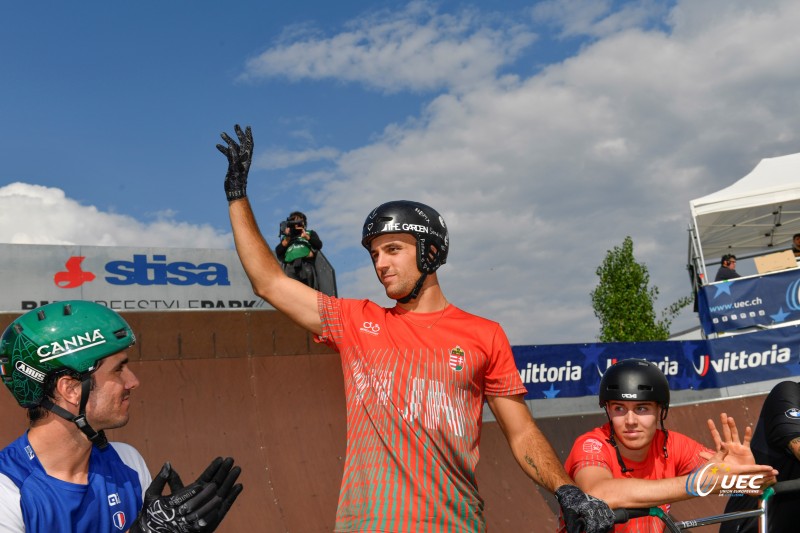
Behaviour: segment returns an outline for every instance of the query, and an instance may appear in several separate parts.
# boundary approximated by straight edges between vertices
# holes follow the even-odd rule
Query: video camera
[[[294,238],[299,237],[303,232],[305,228],[305,225],[302,219],[290,219],[288,218],[280,223],[280,235],[282,236],[286,235],[286,229],[289,228],[289,237]]]

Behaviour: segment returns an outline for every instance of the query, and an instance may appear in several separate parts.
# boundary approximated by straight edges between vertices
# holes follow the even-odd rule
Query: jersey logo
[[[465,352],[459,347],[461,346],[457,346],[450,350],[449,364],[450,368],[456,371],[460,371],[463,369],[465,360]]]
[[[121,511],[117,511],[113,516],[113,522],[116,528],[120,530],[125,530],[126,520],[125,513]]]
[[[603,446],[602,442],[594,438],[590,438],[583,442],[582,448],[584,453],[591,453],[595,454],[600,452]]]
[[[121,504],[121,500],[118,494],[117,493],[113,493],[108,495],[108,502],[109,506],[115,506]]]
[[[367,333],[376,337],[379,333],[381,328],[379,324],[367,321],[365,321],[360,329],[360,331]]]
[[[796,408],[791,408],[785,412],[786,417],[787,417],[791,419],[796,419],[800,418],[800,409]]]

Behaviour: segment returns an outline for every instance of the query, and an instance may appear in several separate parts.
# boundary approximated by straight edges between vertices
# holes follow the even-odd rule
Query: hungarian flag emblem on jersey
[[[465,357],[465,352],[457,345],[456,347],[450,350],[449,365],[454,371],[460,371],[463,369]]]

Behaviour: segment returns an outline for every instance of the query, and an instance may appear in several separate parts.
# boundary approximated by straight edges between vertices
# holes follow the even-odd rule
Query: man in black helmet
[[[526,390],[521,382],[507,338],[499,324],[462,311],[448,302],[438,283],[437,270],[447,259],[450,238],[443,218],[431,207],[412,201],[386,202],[369,213],[362,228],[362,245],[369,251],[377,277],[397,306],[387,309],[367,300],[340,299],[320,293],[285,275],[259,230],[246,194],[246,182],[253,151],[252,131],[235,126],[238,143],[223,132],[224,145],[216,146],[229,159],[225,188],[237,252],[256,294],[341,354],[347,409],[347,451],[335,527],[336,531],[360,532],[457,531],[483,532],[486,528],[483,501],[477,490],[475,475],[484,399],[489,403],[521,467],[536,483],[554,492],[561,506],[570,533],[607,531],[614,519],[606,503],[588,496],[571,483],[547,439],[540,432],[522,398]]]
[[[30,429],[0,452],[0,530],[4,533],[50,533],[64,531],[75,533],[184,533],[189,531],[209,533],[215,530],[243,487],[235,482],[240,472],[231,459],[216,458],[196,481],[185,488],[178,475],[167,462],[153,481],[142,457],[133,447],[123,443],[107,441],[103,430],[125,426],[128,420],[131,394],[140,383],[128,365],[128,350],[136,340],[126,321],[117,312],[92,302],[75,300],[49,304],[26,313],[12,322],[0,338],[0,377],[21,407],[29,409]],[[161,495],[168,483],[170,495]]]
[[[705,465],[725,463],[725,474],[734,475],[762,476],[763,485],[773,483],[777,472],[769,466],[756,465],[749,447],[751,431],[747,426],[743,442],[739,442],[738,432],[733,419],[721,413],[722,438],[711,420],[708,425],[717,451],[713,452],[693,439],[674,431],[667,431],[664,426],[670,404],[670,392],[667,379],[655,364],[641,359],[628,359],[620,361],[608,368],[601,379],[599,401],[609,420],[607,424],[581,435],[575,442],[565,464],[566,470],[584,491],[606,501],[613,507],[643,508],[657,506],[669,513],[669,503],[691,498],[700,494],[690,494],[687,489],[694,485],[686,480],[693,471],[701,471]],[[661,532],[665,526],[657,517],[643,517],[615,527],[615,532]],[[712,488],[702,484],[697,492],[718,493],[723,484],[716,482]],[[701,475],[699,479],[712,480]]]

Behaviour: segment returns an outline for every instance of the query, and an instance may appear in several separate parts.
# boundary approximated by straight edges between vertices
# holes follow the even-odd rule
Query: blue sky
[[[688,201],[728,185],[750,171],[761,158],[797,152],[799,71],[791,64],[800,51],[800,6],[791,1],[620,2],[581,0],[530,2],[517,0],[502,2],[171,2],[19,2],[6,6],[0,24],[0,121],[0,242],[63,243],[133,246],[226,247],[232,246],[222,185],[226,162],[213,146],[236,123],[252,125],[257,152],[248,190],[263,230],[271,242],[279,221],[294,209],[304,210],[324,240],[324,251],[337,270],[341,296],[368,297],[387,304],[359,241],[362,219],[376,204],[404,197],[428,203],[441,211],[451,228],[452,252],[440,278],[447,297],[460,307],[502,322],[514,344],[594,341],[598,330],[589,295],[605,253],[631,234],[637,258],[648,266],[662,309],[689,291],[686,264]],[[695,325],[693,313],[684,313],[675,328]]]

